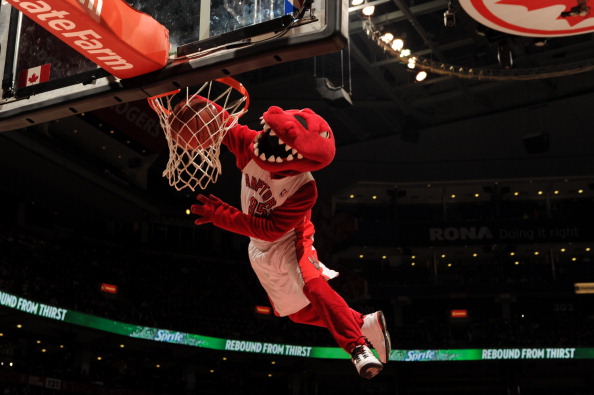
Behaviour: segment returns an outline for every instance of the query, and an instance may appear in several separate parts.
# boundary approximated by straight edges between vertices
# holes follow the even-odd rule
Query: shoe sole
[[[387,329],[387,325],[385,319],[384,313],[380,310],[377,314],[379,315],[378,320],[380,324],[382,332],[386,333],[385,334],[384,339],[384,345],[386,352],[386,356],[385,361],[380,358],[381,363],[387,363],[389,359],[391,351],[391,338],[389,333]]]
[[[369,364],[366,366],[362,367],[361,371],[359,371],[360,376],[366,379],[371,379],[381,372],[381,371],[383,367],[380,363],[380,365],[374,364]]]

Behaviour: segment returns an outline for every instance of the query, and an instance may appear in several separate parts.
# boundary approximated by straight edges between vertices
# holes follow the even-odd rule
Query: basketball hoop
[[[210,182],[215,183],[221,171],[220,148],[224,137],[229,129],[237,124],[239,118],[248,111],[249,103],[249,94],[242,84],[229,76],[203,83],[198,89],[190,88],[180,89],[148,98],[149,105],[157,113],[166,138],[169,150],[169,159],[163,174],[169,181],[169,185],[179,191],[186,187],[193,191],[197,188],[205,189]],[[214,105],[204,106],[197,108],[191,104],[205,100],[221,107],[227,114],[217,111]],[[183,125],[184,136],[180,139],[180,125]],[[190,126],[188,122],[188,112],[194,123]],[[197,126],[196,119],[207,120]],[[180,119],[180,113],[184,113],[184,119]],[[207,140],[209,144],[201,144]],[[191,139],[194,144],[188,144]]]

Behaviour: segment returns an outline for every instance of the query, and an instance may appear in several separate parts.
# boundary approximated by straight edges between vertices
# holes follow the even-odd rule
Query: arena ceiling
[[[562,37],[525,37],[498,32],[476,22],[458,3],[445,0],[375,0],[367,3],[375,6],[375,14],[369,18],[362,15],[362,6],[349,7],[349,45],[341,52],[266,68],[236,76],[250,91],[252,105],[243,122],[256,129],[258,118],[270,105],[292,108],[311,107],[328,119],[335,133],[339,150],[334,163],[317,174],[321,194],[338,198],[365,187],[365,195],[377,194],[402,184],[424,185],[434,183],[496,183],[502,180],[516,179],[529,185],[533,180],[554,183],[570,179],[588,180],[594,173],[591,104],[594,100],[594,72],[588,70],[594,56],[594,37],[591,33]],[[193,192],[173,192],[160,177],[168,151],[155,149],[154,143],[130,134],[130,113],[121,112],[106,122],[99,116],[78,116],[24,130],[2,133],[2,175],[5,188],[33,199],[40,189],[59,204],[65,195],[76,193],[82,206],[107,204],[105,211],[155,213],[166,200],[187,199]],[[415,80],[417,69],[413,70],[374,38],[365,24],[372,23],[375,33],[389,33],[402,38],[414,56],[443,66],[449,73],[430,72],[422,83]],[[211,191],[235,199],[237,178],[233,174],[233,160],[224,154],[225,173]],[[487,76],[498,75],[499,79],[469,77],[468,68],[484,70]],[[445,24],[444,12],[454,13],[456,22]],[[153,140],[163,139],[152,126]],[[504,62],[512,58],[513,65]]]

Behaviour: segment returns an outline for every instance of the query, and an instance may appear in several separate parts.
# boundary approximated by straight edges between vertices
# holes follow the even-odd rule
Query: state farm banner
[[[36,1],[8,0],[6,1],[52,34],[111,74],[122,79],[134,77],[163,68],[167,63],[170,46],[168,30],[149,15],[136,10],[122,0],[40,0]]]

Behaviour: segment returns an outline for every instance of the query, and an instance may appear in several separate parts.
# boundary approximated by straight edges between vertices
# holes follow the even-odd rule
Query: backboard
[[[240,2],[233,0],[125,0],[134,8],[151,16],[169,30],[170,52],[167,65],[157,71],[131,78],[119,79],[86,58],[14,8],[5,0],[0,1],[0,73],[2,77],[2,87],[0,99],[0,131],[15,130],[57,119],[145,98],[183,87],[194,86],[209,80],[237,74],[280,63],[321,55],[339,50],[344,46],[347,40],[348,5],[345,0],[245,0]],[[103,0],[88,0],[89,3],[98,4]]]

